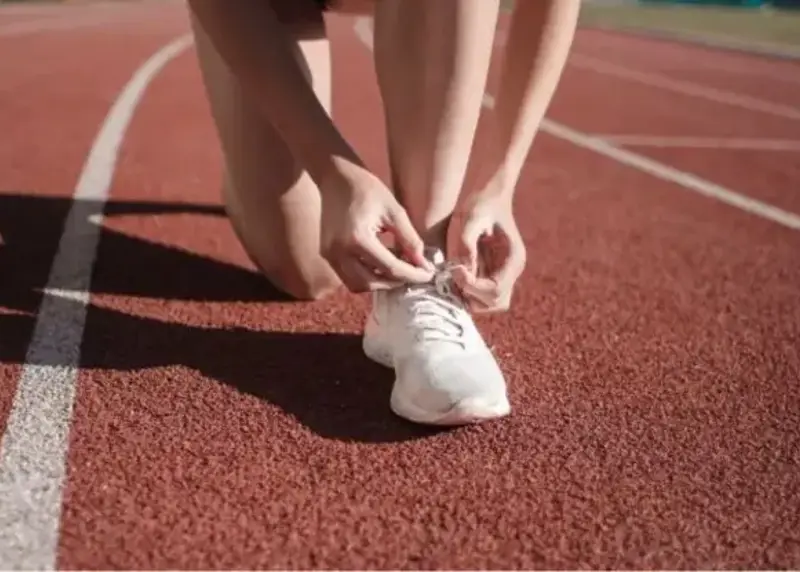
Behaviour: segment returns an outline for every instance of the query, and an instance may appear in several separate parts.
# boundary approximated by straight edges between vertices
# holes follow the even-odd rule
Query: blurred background
[[[633,32],[637,31],[675,36],[685,40],[700,40],[727,47],[740,47],[753,51],[762,50],[774,55],[784,53],[792,57],[800,57],[800,0],[584,0],[582,23],[583,27],[604,28]],[[0,4],[23,3],[83,3],[90,0],[0,0]],[[515,0],[502,0],[506,7],[512,6]],[[137,0],[105,0],[113,2],[133,2]]]
[[[581,18],[583,27],[604,28],[634,32],[638,31],[677,37],[681,39],[703,41],[724,47],[741,48],[751,51],[762,51],[775,55],[785,54],[794,57],[800,57],[800,0],[585,0]],[[504,0],[507,6],[513,5],[513,0]]]
[[[720,43],[741,44],[748,48],[760,46],[770,51],[783,51],[800,55],[800,0],[585,0],[582,16],[583,24],[587,26],[649,31],[688,36],[697,36]]]

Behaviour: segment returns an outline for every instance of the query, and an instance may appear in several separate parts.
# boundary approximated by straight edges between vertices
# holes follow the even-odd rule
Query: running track
[[[508,375],[515,410],[499,423],[441,432],[415,427],[392,416],[387,408],[391,374],[362,358],[358,336],[367,300],[342,294],[331,300],[302,306],[277,298],[251,269],[223,217],[218,198],[220,163],[181,2],[138,2],[113,8],[100,4],[1,8],[0,17],[0,236],[0,568],[61,568],[798,568],[800,560],[800,64],[581,30],[569,68],[521,180],[517,210],[531,256],[511,313],[479,321]],[[371,82],[369,27],[334,16],[336,119],[383,177],[387,172],[376,87]]]

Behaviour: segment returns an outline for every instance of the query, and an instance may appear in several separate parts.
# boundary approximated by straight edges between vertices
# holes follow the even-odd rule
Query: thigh
[[[226,209],[234,229],[248,255],[276,286],[299,298],[316,298],[336,288],[339,279],[321,256],[319,243],[321,199],[317,188],[308,174],[293,156],[280,137],[244,94],[238,80],[227,66],[197,22],[193,21],[198,59],[213,118],[220,140],[225,166],[223,193]],[[275,10],[296,38],[296,55],[305,69],[319,99],[330,113],[331,89],[330,53],[320,13],[299,13],[295,9]]]

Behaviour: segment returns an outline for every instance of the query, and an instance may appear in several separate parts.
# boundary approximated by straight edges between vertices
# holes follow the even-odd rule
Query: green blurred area
[[[699,35],[710,39],[731,40],[797,48],[800,44],[800,10],[777,9],[769,7],[749,8],[687,4],[656,4],[618,3],[614,4],[588,1],[582,6],[581,21],[582,25],[628,28]]]
[[[585,0],[581,9],[581,24],[585,26],[673,33],[695,36],[709,40],[771,46],[795,50],[800,48],[800,10],[782,9],[767,6],[752,8],[748,7],[716,6],[707,4],[665,3],[644,4],[633,0]],[[513,7],[514,0],[501,0],[506,9]]]
[[[672,0],[584,0],[581,10],[580,25],[615,29],[662,32],[693,36],[712,41],[717,40],[723,43],[752,44],[756,46],[780,49],[784,48],[794,51],[800,49],[800,9],[783,9],[770,6],[770,2],[764,2],[764,7],[742,7],[718,5],[706,0],[683,0],[679,2]],[[69,0],[0,0],[0,4],[21,2],[52,3],[65,2]],[[500,0],[506,9],[512,8],[515,0]],[[716,0],[720,4],[743,3],[743,0]],[[523,0],[533,2],[542,0]]]

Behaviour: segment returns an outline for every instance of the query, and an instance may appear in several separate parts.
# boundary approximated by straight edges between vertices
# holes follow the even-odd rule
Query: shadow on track
[[[371,442],[395,442],[424,437],[438,431],[414,425],[392,415],[388,406],[392,372],[369,361],[362,353],[358,334],[292,333],[239,328],[199,327],[133,315],[90,303],[87,316],[79,365],[83,368],[128,371],[159,367],[186,366],[209,378],[271,402],[321,436],[339,440]],[[282,303],[296,305],[296,312],[316,312],[315,304],[295,304],[254,271],[208,258],[191,252],[130,237],[103,227],[92,282],[91,293],[203,302]],[[0,327],[0,362],[24,363],[37,314],[71,200],[21,194],[0,194]],[[173,213],[225,216],[221,206],[146,202],[109,202],[103,212],[108,216],[138,214],[144,216]],[[99,214],[99,205],[84,201],[76,206],[89,227],[92,214]],[[75,301],[62,294],[54,300],[68,316]],[[36,358],[39,365],[64,365],[44,353]],[[50,285],[68,290],[70,285]]]

